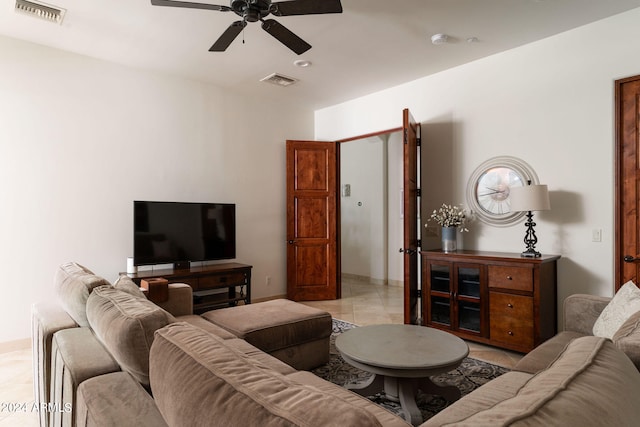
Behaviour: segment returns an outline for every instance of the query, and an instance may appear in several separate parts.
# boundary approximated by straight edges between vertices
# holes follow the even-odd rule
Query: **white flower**
[[[429,220],[427,221],[435,220],[441,227],[459,227],[460,232],[469,231],[466,227],[466,223],[468,219],[466,211],[462,206],[448,205],[443,203],[441,207],[437,210],[434,210]],[[426,228],[429,224],[424,224]]]

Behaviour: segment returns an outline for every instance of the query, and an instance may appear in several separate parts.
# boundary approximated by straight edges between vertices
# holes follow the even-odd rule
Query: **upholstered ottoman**
[[[332,330],[332,319],[330,313],[285,299],[279,299],[264,302],[214,310],[204,313],[202,317],[248,342],[263,351],[270,354],[298,370],[309,370],[328,362],[329,358],[329,341]]]

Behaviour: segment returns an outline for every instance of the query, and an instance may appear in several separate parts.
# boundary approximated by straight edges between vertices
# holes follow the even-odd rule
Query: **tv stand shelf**
[[[190,285],[193,290],[194,313],[199,314],[217,308],[234,306],[241,302],[251,304],[251,272],[252,266],[238,263],[225,263],[212,265],[193,267],[181,270],[167,269],[144,271],[127,275],[139,286],[142,279],[161,277],[166,279],[171,283],[185,283]]]

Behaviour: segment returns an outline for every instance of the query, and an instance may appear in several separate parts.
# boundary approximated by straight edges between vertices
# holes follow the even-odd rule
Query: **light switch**
[[[602,240],[602,229],[593,229],[592,232],[592,242],[601,242]]]

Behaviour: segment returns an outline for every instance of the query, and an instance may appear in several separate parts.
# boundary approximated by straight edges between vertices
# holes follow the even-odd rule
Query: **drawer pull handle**
[[[508,308],[513,308],[513,304],[509,303],[507,305]]]
[[[507,278],[507,280],[513,280],[513,277],[509,275],[505,278]]]
[[[508,335],[512,336],[515,334],[511,331],[508,331]]]

